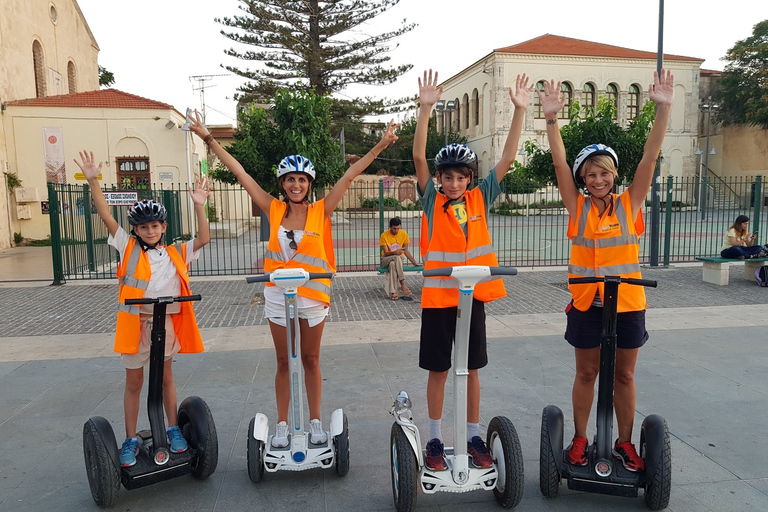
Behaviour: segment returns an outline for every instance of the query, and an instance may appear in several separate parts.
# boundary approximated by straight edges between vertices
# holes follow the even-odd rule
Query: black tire
[[[667,508],[670,499],[671,489],[671,450],[668,430],[666,421],[658,415],[649,415],[643,422],[641,430],[640,447],[640,454],[646,463],[646,481],[644,497],[647,507],[652,510],[661,510]]]
[[[94,502],[100,507],[110,507],[116,502],[121,483],[119,470],[109,453],[110,449],[107,443],[110,442],[116,446],[113,434],[111,442],[104,438],[110,435],[103,435],[101,430],[95,424],[93,419],[89,419],[84,425],[83,432],[83,446],[85,465],[91,492]],[[111,434],[111,426],[108,430]]]
[[[256,439],[253,434],[255,426],[255,418],[252,418],[249,425],[247,444],[247,454],[248,474],[251,481],[257,483],[262,480],[264,472],[264,464],[263,457],[265,445],[264,442]]]
[[[192,462],[192,475],[199,479],[205,479],[215,472],[218,461],[218,444],[216,428],[211,412],[206,403],[201,398],[193,396],[187,398],[180,404],[178,412],[178,423],[189,445],[197,451],[197,455]]]
[[[349,441],[348,422],[346,414],[343,414],[343,428],[342,433],[334,437],[334,446],[336,471],[339,476],[346,476],[349,470],[349,458],[350,454],[349,445]]]
[[[545,408],[542,414],[541,426],[540,449],[540,491],[544,497],[556,497],[559,492],[561,478],[556,460],[556,456],[562,456],[562,451],[556,452],[551,443],[552,435],[558,432],[562,433],[562,416],[560,416],[560,429],[555,425],[554,432],[550,432],[550,426],[548,420],[548,410]],[[560,444],[562,447],[562,440]]]
[[[390,446],[392,488],[395,507],[398,512],[411,512],[415,509],[417,497],[418,471],[418,462],[408,438],[397,423],[393,423],[391,431]]]
[[[493,491],[497,501],[503,508],[511,508],[517,506],[522,499],[524,480],[524,472],[522,452],[518,436],[513,424],[507,417],[498,416],[493,418],[489,424],[487,435],[488,445],[497,468],[499,475],[496,486]]]

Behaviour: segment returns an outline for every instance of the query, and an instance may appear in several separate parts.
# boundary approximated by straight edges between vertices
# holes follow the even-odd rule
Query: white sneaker
[[[313,444],[322,444],[326,443],[327,439],[327,433],[323,430],[321,421],[318,419],[314,419],[310,421],[310,434],[311,432],[310,441]]]
[[[288,424],[284,421],[282,421],[277,424],[276,428],[276,432],[272,439],[271,443],[273,447],[278,448],[282,448],[288,446]]]

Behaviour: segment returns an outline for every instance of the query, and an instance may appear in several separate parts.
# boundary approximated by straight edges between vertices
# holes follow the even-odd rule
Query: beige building
[[[581,105],[596,105],[598,99],[607,96],[616,100],[618,123],[625,125],[634,118],[648,97],[648,89],[656,64],[656,53],[635,50],[547,34],[519,44],[494,50],[444,82],[443,99],[455,101],[458,106],[453,113],[436,113],[439,131],[447,122],[456,131],[467,137],[469,146],[479,155],[479,176],[484,177],[498,160],[509,130],[513,108],[508,92],[518,74],[526,73],[534,84],[552,79],[560,80],[569,101],[578,100]],[[672,71],[676,81],[676,98],[668,131],[663,148],[662,175],[689,176],[696,172],[695,150],[699,109],[699,69],[702,59],[672,55],[664,55],[664,67]],[[521,141],[534,140],[542,147],[548,147],[544,120],[537,96],[534,92],[525,120]],[[562,116],[567,119],[567,106]]]

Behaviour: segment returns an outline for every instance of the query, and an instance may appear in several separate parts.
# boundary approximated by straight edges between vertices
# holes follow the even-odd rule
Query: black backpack
[[[764,287],[768,287],[768,266],[763,265],[765,266],[761,266],[756,270],[755,275],[756,280],[759,286]]]

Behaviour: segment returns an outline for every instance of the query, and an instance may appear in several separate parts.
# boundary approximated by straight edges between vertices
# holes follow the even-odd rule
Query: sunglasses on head
[[[297,244],[294,239],[294,231],[292,230],[286,230],[285,233],[288,239],[290,240],[289,247],[294,250],[297,250]]]

